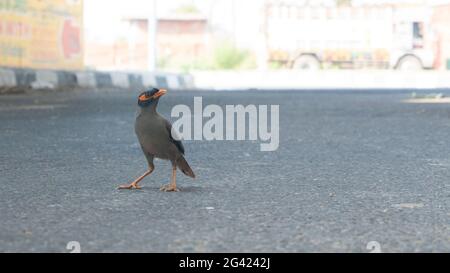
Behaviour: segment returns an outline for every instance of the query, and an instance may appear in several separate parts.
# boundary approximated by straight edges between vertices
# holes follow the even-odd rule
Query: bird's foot
[[[120,189],[141,189],[141,187],[136,184],[138,183],[131,183],[129,184],[121,185],[117,188]]]
[[[175,186],[177,185],[175,185],[171,183],[172,184],[162,185],[164,186],[160,187],[160,191],[168,192],[171,191],[177,192],[181,191]]]

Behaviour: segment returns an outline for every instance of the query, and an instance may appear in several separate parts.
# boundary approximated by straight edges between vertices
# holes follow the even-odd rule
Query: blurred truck
[[[354,69],[365,68],[410,70],[431,69],[435,63],[437,46],[436,39],[430,24],[432,9],[425,6],[400,6],[390,5],[343,7],[310,7],[297,4],[293,1],[289,2],[270,1],[265,4],[264,15],[265,19],[263,28],[268,59],[271,64],[296,69],[345,68]]]

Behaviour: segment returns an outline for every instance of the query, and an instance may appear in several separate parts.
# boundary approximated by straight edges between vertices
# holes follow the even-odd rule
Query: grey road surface
[[[401,102],[412,93],[407,90],[338,91],[314,91],[170,92],[160,100],[159,111],[168,118],[173,105],[182,103],[193,107],[193,96],[203,96],[203,104],[254,104],[259,105],[278,104],[280,108],[280,146],[276,152],[261,152],[259,141],[185,141],[186,157],[198,177],[195,181],[179,173],[178,184],[182,192],[160,192],[158,187],[169,182],[171,169],[167,161],[156,161],[156,171],[142,182],[143,190],[120,191],[115,188],[137,177],[146,169],[146,163],[133,131],[137,92],[69,92],[0,96],[0,252],[68,252],[66,246],[69,241],[78,241],[83,252],[368,252],[367,243],[377,241],[383,252],[407,252],[450,251],[450,104],[409,104]]]

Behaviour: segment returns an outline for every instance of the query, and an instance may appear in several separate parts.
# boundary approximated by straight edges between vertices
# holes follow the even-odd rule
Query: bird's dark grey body
[[[147,108],[141,108],[139,113],[136,118],[135,127],[135,131],[144,153],[149,160],[148,156],[164,159],[168,159],[174,163],[180,156],[184,154],[184,149],[180,141],[178,145],[171,135],[171,124],[163,117],[156,112],[151,106]]]

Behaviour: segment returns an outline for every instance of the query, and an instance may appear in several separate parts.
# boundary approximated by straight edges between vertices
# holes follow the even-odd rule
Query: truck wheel
[[[309,55],[302,55],[295,60],[292,67],[293,69],[306,70],[316,70],[320,69],[321,65],[319,61],[315,56]]]
[[[421,61],[416,57],[414,56],[403,56],[399,61],[396,67],[397,70],[412,71],[422,70],[423,68]]]

